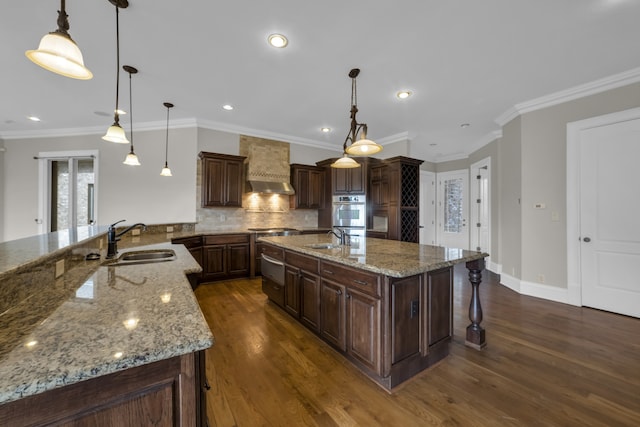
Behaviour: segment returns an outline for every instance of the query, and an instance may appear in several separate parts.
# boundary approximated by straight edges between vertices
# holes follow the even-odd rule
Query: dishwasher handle
[[[275,259],[268,256],[263,253],[264,254],[261,254],[262,259],[272,264],[282,267],[284,266],[284,263],[280,261]]]

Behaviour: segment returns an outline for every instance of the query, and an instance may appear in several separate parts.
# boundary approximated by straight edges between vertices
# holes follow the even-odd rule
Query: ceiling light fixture
[[[235,108],[232,105],[226,104],[222,106],[223,109],[229,111],[233,110]]]
[[[366,124],[357,122],[356,116],[358,111],[357,104],[357,90],[356,79],[361,70],[356,68],[349,71],[349,76],[352,80],[351,103],[351,119],[350,130],[344,142],[343,147],[344,152],[343,157],[334,162],[330,167],[339,168],[353,168],[361,166],[356,161],[348,157],[348,155],[363,156],[368,156],[380,152],[383,147],[371,140],[367,139],[366,135],[368,129]],[[360,139],[357,139],[358,133],[360,133]]]
[[[136,74],[138,71],[135,67],[124,65],[123,68],[125,71],[129,73],[129,79],[130,99],[129,97],[130,105],[129,111],[130,113],[130,151],[123,162],[124,164],[134,166],[139,166],[140,164],[139,160],[137,156],[134,151],[133,139],[133,129],[132,106],[132,89],[131,78],[132,74]]]
[[[320,132],[327,133],[331,132],[331,128],[327,127],[322,127],[321,130],[322,131]]]
[[[405,99],[409,98],[412,94],[412,92],[410,91],[399,91],[396,96],[400,99]]]
[[[27,118],[32,121],[36,122],[40,122],[42,120],[39,117],[35,116],[28,116]]]
[[[49,33],[42,37],[39,46],[37,50],[29,50],[24,53],[32,62],[52,72],[75,79],[86,80],[93,78],[92,72],[85,67],[83,60],[82,53],[75,42],[68,33],[69,26],[68,17],[65,10],[65,0],[61,0],[61,5],[58,14],[57,23],[58,27],[56,31]]]
[[[165,176],[169,177],[173,175],[168,165],[168,144],[169,136],[168,138],[169,132],[169,114],[170,108],[174,107],[173,103],[166,102],[163,104],[167,109],[167,120],[166,131],[165,154],[165,164],[160,174],[161,176]]]
[[[124,8],[128,7],[128,0],[109,0],[109,2],[115,6],[116,12],[116,53],[117,59],[116,64],[117,68],[116,79],[116,103],[114,115],[114,122],[108,129],[106,134],[102,138],[103,140],[111,142],[125,144],[129,143],[123,130],[119,123],[119,111],[118,107],[119,95],[120,56],[119,44],[119,8]]]
[[[271,46],[278,48],[283,48],[287,46],[288,44],[288,40],[284,35],[278,34],[272,34],[268,37],[268,41]]]

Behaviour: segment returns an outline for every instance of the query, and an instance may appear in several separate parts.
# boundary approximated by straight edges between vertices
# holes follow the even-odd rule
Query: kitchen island
[[[363,238],[353,242],[351,246],[341,245],[323,234],[263,238],[263,289],[270,299],[335,348],[372,379],[389,390],[447,356],[453,329],[453,265],[465,262],[468,269],[472,292],[469,313],[471,323],[467,328],[465,344],[479,350],[486,346],[485,332],[481,325],[482,313],[478,291],[485,258],[488,254],[449,248],[422,245],[391,240]]]
[[[200,425],[205,409],[202,405],[204,350],[213,344],[213,337],[199,307],[185,274],[199,272],[201,268],[183,245],[164,243],[121,249],[120,254],[132,251],[175,251],[175,259],[165,262],[120,264],[91,259],[87,254],[103,252],[103,229],[94,230],[69,240],[56,233],[1,244],[3,252],[14,254],[0,263],[0,384],[0,425],[21,425],[67,423],[78,425],[147,425],[152,422],[169,423],[176,425]],[[53,243],[35,248],[29,244],[35,241]],[[32,252],[37,256],[27,262]]]

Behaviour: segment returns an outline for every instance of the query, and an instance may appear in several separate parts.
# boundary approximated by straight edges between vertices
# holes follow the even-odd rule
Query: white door
[[[436,178],[435,173],[426,171],[420,171],[420,195],[419,244],[436,245]]]
[[[582,305],[633,316],[640,317],[640,281],[635,267],[640,264],[640,176],[637,171],[640,154],[640,118],[593,128],[582,131],[580,141],[580,266],[582,286]]]
[[[440,173],[437,174],[438,189],[437,192],[438,203],[437,230],[437,238],[439,246],[467,249],[469,248],[469,227],[467,226],[469,214],[468,191],[468,170],[464,170]]]
[[[490,238],[491,222],[491,218],[490,207],[491,203],[490,186],[490,157],[478,162],[470,166],[470,201],[471,213],[470,232],[471,236],[470,245],[470,249],[491,254],[491,242]]]

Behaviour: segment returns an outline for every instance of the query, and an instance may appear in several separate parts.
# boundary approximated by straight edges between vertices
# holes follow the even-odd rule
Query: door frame
[[[466,247],[460,248],[462,249],[469,250],[470,237],[469,218],[471,210],[469,204],[470,199],[469,182],[469,168],[442,172],[436,172],[436,181],[437,185],[436,196],[436,208],[437,212],[436,217],[436,241],[438,246],[443,246],[443,241],[444,234],[442,224],[443,219],[444,221],[444,209],[443,205],[444,191],[441,185],[443,179],[447,180],[450,176],[459,175],[463,175],[463,179],[465,186],[466,194],[463,194],[463,210],[466,214],[466,216],[463,220],[463,226],[466,230]]]
[[[475,223],[475,217],[472,218],[471,208],[476,206],[475,200],[480,198],[478,187],[474,178],[476,175],[476,171],[482,168],[486,168],[487,172],[487,193],[485,198],[487,206],[487,245],[486,252],[490,254],[486,259],[487,266],[491,265],[491,253],[492,245],[491,234],[492,230],[491,189],[492,182],[491,177],[492,172],[491,165],[491,157],[487,157],[472,164],[469,169],[469,217],[470,229],[469,246],[471,249],[474,238],[478,238],[479,230]]]
[[[50,183],[51,160],[59,160],[84,159],[93,158],[94,184],[94,188],[93,192],[94,200],[94,216],[95,224],[98,224],[98,216],[99,166],[99,150],[75,150],[73,151],[59,151],[39,152],[37,157],[38,161],[39,178],[38,195],[38,219],[36,220],[38,227],[38,234],[44,234],[49,233],[50,225],[50,208],[51,200],[49,187]],[[73,209],[75,209],[75,197],[69,199]]]
[[[594,128],[632,120],[640,119],[640,107],[627,110],[567,123],[567,257],[568,303],[573,305],[582,306],[582,295],[580,225],[580,167],[581,153],[580,148],[582,131]]]
[[[420,170],[420,216],[419,221],[420,225],[419,236],[419,240],[420,244],[433,245],[437,245],[437,226],[436,222],[437,218],[436,205],[436,173],[430,171]],[[433,236],[433,242],[426,241],[429,236]]]

